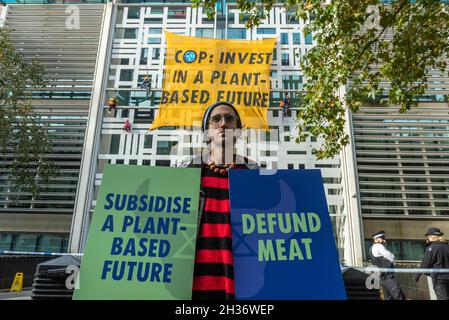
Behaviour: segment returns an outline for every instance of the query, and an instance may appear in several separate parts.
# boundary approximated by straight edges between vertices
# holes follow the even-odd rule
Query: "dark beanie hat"
[[[430,236],[432,235],[441,236],[445,234],[438,228],[432,227],[430,228],[429,228],[426,234],[424,235],[426,236]]]
[[[222,105],[228,106],[228,107],[232,108],[237,116],[237,127],[238,129],[242,129],[242,124],[240,119],[239,114],[235,107],[230,103],[222,101],[220,101],[213,104],[207,108],[204,114],[203,120],[202,123],[202,128],[203,132],[207,130],[208,128],[208,124],[209,118],[213,110],[214,109],[219,106]]]

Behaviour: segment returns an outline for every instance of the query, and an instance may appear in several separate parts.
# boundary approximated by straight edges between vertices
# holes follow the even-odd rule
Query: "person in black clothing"
[[[370,248],[370,253],[372,258],[372,262],[379,268],[389,268],[394,269],[394,264],[395,258],[393,253],[386,249],[384,245],[386,242],[385,235],[385,231],[379,231],[373,235],[373,240],[374,244]],[[384,293],[384,300],[404,300],[405,298],[398,281],[395,277],[393,272],[381,272],[380,277],[380,283]]]
[[[283,108],[283,116],[287,116],[290,109],[288,108],[290,108],[289,95],[290,94],[286,93],[284,99],[282,100],[283,104],[282,106]]]
[[[429,228],[425,236],[427,237],[426,250],[419,268],[430,268],[445,269],[449,268],[449,243],[442,238],[443,234],[438,228]],[[449,300],[449,273],[430,273],[430,277],[432,278],[433,287],[438,300]],[[419,281],[421,273],[415,275],[414,280]]]
[[[151,77],[152,76],[146,75],[143,80],[141,84],[141,89],[146,89],[151,90]]]

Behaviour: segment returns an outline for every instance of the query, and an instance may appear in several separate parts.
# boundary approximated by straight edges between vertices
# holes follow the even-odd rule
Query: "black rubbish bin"
[[[369,276],[369,275],[353,268],[347,268],[342,271],[348,300],[380,300],[380,295],[379,289],[368,289],[366,284],[366,280]]]
[[[31,298],[34,300],[71,300],[73,295],[73,289],[67,288],[66,281],[70,274],[66,272],[68,266],[75,265],[79,270],[80,262],[77,258],[70,256],[64,256],[41,263],[37,265],[32,287],[32,293]]]

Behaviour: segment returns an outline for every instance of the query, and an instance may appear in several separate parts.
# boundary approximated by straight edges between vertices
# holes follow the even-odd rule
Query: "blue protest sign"
[[[235,286],[236,299],[292,299],[311,300],[346,299],[346,295],[324,191],[320,170],[278,170],[274,175],[260,175],[259,170],[230,170],[230,196]]]

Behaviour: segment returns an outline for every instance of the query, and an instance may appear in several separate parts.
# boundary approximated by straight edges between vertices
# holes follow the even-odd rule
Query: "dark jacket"
[[[428,268],[445,269],[449,269],[449,246],[448,242],[435,241],[430,243],[427,247],[421,263],[419,268]],[[434,279],[449,279],[449,273],[430,273],[430,276]],[[422,274],[416,274],[414,278],[416,282]]]
[[[380,256],[381,257],[375,257],[372,252],[372,245],[369,249],[369,251],[371,258],[373,264],[379,268],[384,269],[390,268],[392,269],[395,267],[393,262],[392,262],[384,257]],[[381,272],[380,275],[380,279],[383,280],[389,279],[394,277],[394,273],[390,272]]]

